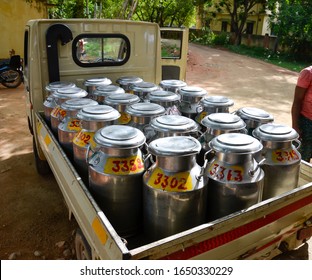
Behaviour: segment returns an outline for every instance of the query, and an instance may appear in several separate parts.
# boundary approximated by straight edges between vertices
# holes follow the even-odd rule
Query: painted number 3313
[[[227,168],[221,165],[215,163],[215,164],[212,165],[209,170],[209,174],[219,180],[229,181],[233,181],[240,182],[243,180],[243,170],[240,169],[242,168],[237,167],[231,168]]]

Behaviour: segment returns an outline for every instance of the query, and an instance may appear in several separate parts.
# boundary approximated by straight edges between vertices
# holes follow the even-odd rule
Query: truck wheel
[[[76,230],[75,239],[75,246],[76,256],[77,260],[91,260],[92,258],[91,252],[91,248],[83,234],[81,230],[79,228]]]
[[[49,165],[47,161],[45,160],[41,160],[39,157],[37,150],[35,141],[33,136],[33,149],[35,160],[35,166],[38,174],[44,176],[42,175],[47,175],[51,173],[51,170]]]

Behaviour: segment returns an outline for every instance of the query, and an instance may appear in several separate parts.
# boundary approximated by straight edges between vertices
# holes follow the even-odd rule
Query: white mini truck
[[[170,79],[185,81],[188,41],[188,28],[162,28],[153,23],[115,20],[81,19],[70,19],[66,20],[30,20],[25,27],[25,42],[24,65],[27,116],[30,130],[33,136],[33,145],[37,170],[41,175],[52,170],[67,205],[70,218],[74,217],[80,227],[76,232],[76,254],[78,259],[109,259],[113,260],[144,259],[271,259],[285,250],[293,250],[309,239],[312,233],[312,165],[301,161],[299,184],[293,190],[216,220],[150,243],[144,242],[144,236],[127,240],[121,238],[98,205],[60,145],[44,118],[43,105],[46,95],[45,87],[50,83],[57,81],[66,81],[74,83],[79,87],[84,88],[84,81],[96,77],[106,77],[114,83],[121,76],[137,76],[148,82],[158,84],[163,80]],[[95,50],[88,46],[90,41],[99,48]]]

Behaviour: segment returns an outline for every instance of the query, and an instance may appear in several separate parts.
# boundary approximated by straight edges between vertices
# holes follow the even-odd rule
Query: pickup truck
[[[145,242],[142,233],[128,239],[120,237],[96,202],[45,120],[43,110],[43,104],[46,97],[45,88],[48,84],[57,81],[69,81],[83,88],[86,80],[95,77],[104,76],[115,82],[120,76],[137,76],[148,82],[159,84],[161,80],[174,79],[185,81],[188,35],[188,28],[161,28],[155,23],[113,20],[69,19],[67,20],[30,20],[25,27],[25,37],[24,70],[27,114],[30,132],[33,136],[33,146],[37,170],[40,175],[52,170],[68,208],[70,218],[74,217],[80,227],[76,230],[75,245],[77,259],[108,259],[113,260],[144,259],[212,259],[216,260],[229,259],[271,259],[282,252],[295,249],[308,240],[312,234],[312,165],[302,160],[300,168],[299,184],[293,190],[263,201],[245,209],[215,220],[153,242]],[[98,40],[100,51],[92,53],[91,47],[86,54],[79,51],[82,41]],[[120,42],[114,54],[104,50],[104,44]]]

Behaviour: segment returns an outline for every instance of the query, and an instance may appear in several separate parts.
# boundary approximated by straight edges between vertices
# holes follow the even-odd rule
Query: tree
[[[285,45],[289,48],[290,52],[296,55],[300,59],[311,59],[312,35],[312,20],[311,16],[312,12],[312,6],[310,0],[281,0],[277,1],[269,0],[268,3],[268,7],[272,12],[270,19],[271,24],[271,28],[275,35],[277,35],[280,43]]]
[[[192,20],[194,13],[194,6],[192,0],[178,1],[180,0],[140,0],[138,4],[137,8],[134,14],[133,19],[137,19],[143,21],[155,22],[162,26],[180,26],[184,25],[188,26]]]
[[[230,14],[231,24],[231,30],[235,33],[234,44],[238,46],[241,42],[241,38],[246,24],[247,19],[253,11],[253,9],[257,4],[261,4],[265,5],[267,1],[265,0],[214,0],[213,3],[214,8],[220,13],[224,12]]]

